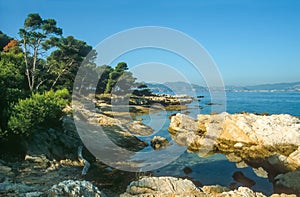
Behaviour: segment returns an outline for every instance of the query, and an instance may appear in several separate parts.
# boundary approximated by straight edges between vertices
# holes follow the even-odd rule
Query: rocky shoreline
[[[133,120],[132,116],[142,113],[149,113],[150,109],[159,111],[163,107],[182,108],[182,103],[189,103],[191,98],[183,96],[171,97],[167,96],[155,97],[124,98],[118,97],[110,99],[97,99],[76,103],[72,110],[78,109],[81,113],[75,113],[73,117],[68,116],[63,119],[62,130],[54,129],[42,130],[26,140],[23,145],[26,150],[17,160],[7,160],[6,157],[0,158],[0,196],[124,196],[216,196],[265,196],[264,194],[255,192],[249,188],[245,187],[228,188],[216,185],[200,187],[191,181],[186,179],[173,177],[151,177],[151,172],[143,174],[116,170],[98,161],[84,146],[79,135],[74,124],[74,120],[94,126],[101,126],[112,141],[118,145],[134,151],[140,150],[149,145],[134,135],[146,136],[152,134],[153,129],[138,120]],[[300,179],[300,119],[289,115],[283,115],[261,116],[247,113],[241,114],[233,114],[224,113],[211,115],[199,115],[197,120],[183,114],[172,115],[169,131],[173,140],[178,144],[186,147],[188,151],[197,153],[201,156],[217,153],[225,154],[229,160],[240,166],[251,166],[258,176],[267,177],[274,187],[274,192],[282,195],[273,194],[272,196],[293,196],[300,195],[299,183]],[[168,147],[169,143],[166,139],[156,135],[151,142],[152,147],[158,151]],[[92,164],[85,175],[82,170],[85,166],[85,160]],[[113,110],[114,102],[118,103],[118,111]],[[78,154],[78,147],[83,147],[82,154]],[[236,173],[237,179],[243,179],[242,175]],[[130,99],[130,106],[122,105]],[[161,105],[153,107],[153,104],[157,102]]]
[[[233,114],[223,113],[212,115],[198,115],[197,120],[183,114],[178,114],[172,117],[169,130],[174,141],[182,146],[186,146],[189,151],[194,152],[202,156],[214,153],[220,153],[225,154],[230,161],[234,162],[239,166],[252,166],[257,175],[267,177],[273,184],[274,192],[280,192],[300,194],[300,187],[297,183],[300,179],[299,173],[300,161],[300,119],[286,114],[266,116],[245,113],[241,114]]]

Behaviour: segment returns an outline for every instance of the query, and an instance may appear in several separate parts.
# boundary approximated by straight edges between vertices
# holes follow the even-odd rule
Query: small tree
[[[109,78],[106,86],[105,93],[111,93],[113,88],[114,88],[118,80],[128,68],[127,64],[124,62],[120,62],[113,71],[109,74]]]
[[[98,84],[97,82],[96,92],[97,94],[101,94],[105,92],[106,87],[110,77],[110,73],[113,71],[113,67],[112,69],[111,67],[107,65],[103,65],[103,66],[96,67],[96,72],[98,73],[99,77]]]

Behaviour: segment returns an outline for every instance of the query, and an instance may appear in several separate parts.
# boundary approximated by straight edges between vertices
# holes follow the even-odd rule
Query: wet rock
[[[52,186],[52,187],[47,193],[47,195],[50,197],[63,196],[71,196],[75,197],[77,196],[96,197],[103,197],[105,196],[99,189],[89,182],[87,181],[80,181],[69,180],[58,183],[57,185]]]
[[[289,167],[289,164],[287,162],[287,157],[283,155],[279,154],[275,154],[268,157],[268,162],[281,173],[284,173],[290,171],[288,170],[292,170],[292,167]]]
[[[192,173],[192,169],[188,167],[184,167],[183,171],[185,174],[189,174]]]
[[[154,136],[151,141],[151,145],[153,148],[153,149],[157,150],[162,149],[170,145],[170,143],[166,138],[159,136]]]
[[[294,192],[298,195],[300,195],[300,171],[298,168],[298,170],[290,172],[283,174],[277,175],[275,178],[275,183],[276,185],[281,187],[284,191],[290,191]]]
[[[256,184],[255,181],[254,181],[251,179],[245,176],[241,171],[238,171],[234,173],[232,177],[233,177],[234,180],[242,184],[243,186],[248,187],[250,188]]]

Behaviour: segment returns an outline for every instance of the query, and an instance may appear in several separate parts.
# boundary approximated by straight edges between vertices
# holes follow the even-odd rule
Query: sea
[[[219,103],[211,103],[210,92],[199,92],[194,94],[199,97],[190,104],[187,105],[187,109],[183,111],[160,111],[155,113],[136,117],[144,123],[153,127],[155,131],[152,135],[140,138],[149,143],[155,134],[166,138],[171,141],[172,144],[176,146],[176,143],[172,141],[168,129],[170,122],[169,116],[178,113],[185,113],[195,118],[197,114],[210,114],[214,105],[227,105],[222,107],[226,112],[231,113],[249,112],[251,113],[288,114],[300,117],[300,92],[226,92],[226,100],[223,104]],[[175,160],[160,168],[152,171],[154,176],[171,176],[188,178],[202,185],[219,185],[229,187],[236,182],[233,178],[233,174],[236,172],[241,172],[247,177],[257,183],[251,188],[255,191],[264,193],[265,195],[269,195],[273,193],[273,184],[269,182],[268,178],[264,178],[257,175],[251,167],[238,165],[236,163],[228,161],[225,155],[221,154],[215,154],[207,156],[200,156],[195,153],[190,153],[187,151],[183,151],[181,155]],[[140,152],[145,152],[154,151],[150,145]]]

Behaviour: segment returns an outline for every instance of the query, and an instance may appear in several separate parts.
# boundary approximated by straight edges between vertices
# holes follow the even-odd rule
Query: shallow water
[[[251,189],[269,195],[273,193],[273,186],[267,178],[258,177],[253,171],[251,167],[238,168],[235,163],[228,161],[225,155],[217,154],[207,157],[200,157],[194,153],[187,153],[185,150],[178,158],[165,166],[159,169],[154,170],[153,173],[156,176],[166,176],[187,177],[197,182],[201,185],[213,185],[217,184],[228,187],[234,182],[235,182],[232,176],[235,172],[240,171],[247,177],[257,183]],[[300,116],[300,92],[276,93],[252,93],[248,92],[242,93],[230,93],[232,92],[228,93],[227,92],[226,111],[230,113],[238,113],[243,111],[257,113],[267,112],[270,114],[276,114],[285,113],[297,116]],[[147,115],[137,117],[138,119],[142,119],[143,122],[154,128],[154,132],[151,136],[139,137],[150,144],[150,140],[156,135],[166,137],[175,147],[177,144],[173,142],[168,132],[168,129],[170,121],[168,116],[175,113],[187,113],[195,118],[198,113],[207,114],[212,113],[212,105],[207,105],[207,103],[211,102],[208,91],[203,93],[199,93],[196,95],[203,95],[204,97],[190,104],[187,111],[163,111]],[[154,151],[150,145],[140,152],[149,152]],[[161,156],[159,151],[155,151],[156,156]],[[184,172],[184,168],[188,167],[191,170]],[[201,109],[198,108],[200,104]]]

